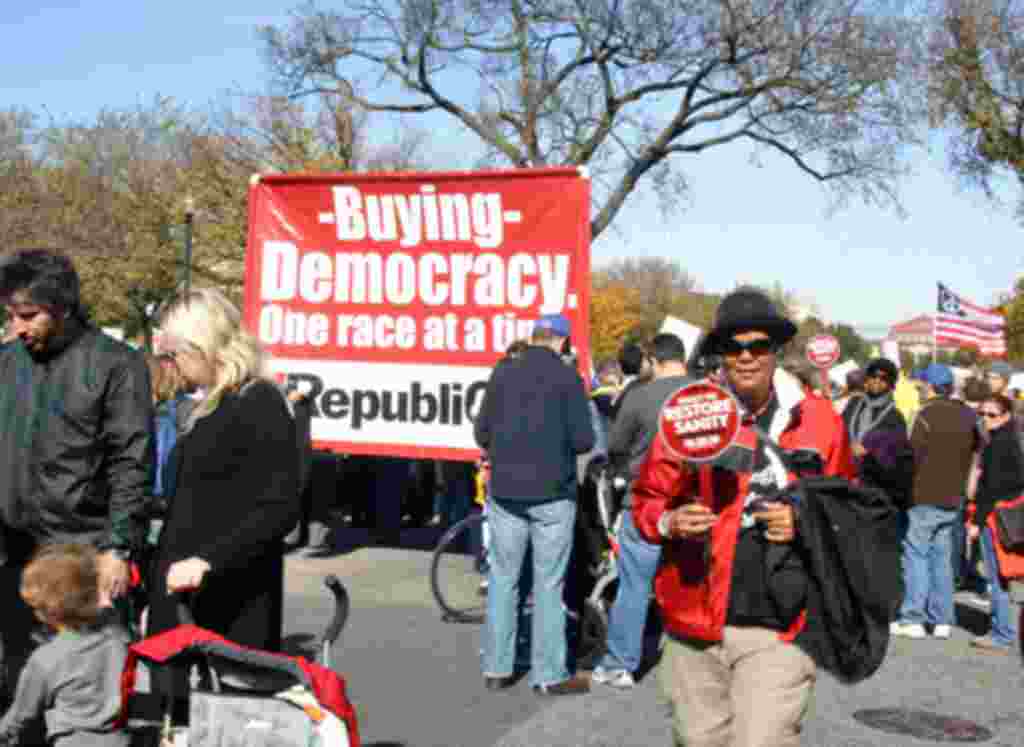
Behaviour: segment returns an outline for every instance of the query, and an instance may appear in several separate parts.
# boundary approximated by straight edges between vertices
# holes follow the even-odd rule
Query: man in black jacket
[[[128,588],[130,555],[142,546],[147,509],[146,502],[154,466],[153,414],[148,370],[141,353],[101,332],[87,322],[79,298],[79,278],[69,258],[48,250],[34,249],[13,253],[0,264],[0,302],[4,303],[15,340],[0,349],[0,486],[0,603],[5,611],[3,627],[3,664],[11,686],[29,648],[33,617],[18,595],[21,570],[37,546],[47,542],[77,541],[98,547],[101,595],[106,600],[122,596]]]
[[[518,583],[527,546],[532,550],[534,601],[530,682],[539,693],[552,695],[573,694],[589,691],[589,680],[570,676],[567,667],[567,645],[563,592],[572,546],[576,510],[577,456],[592,449],[596,440],[587,397],[580,376],[558,356],[570,332],[569,321],[561,315],[547,315],[535,323],[530,346],[520,355],[504,359],[492,373],[475,425],[475,439],[491,461],[490,498],[487,509],[491,533],[489,549],[490,574],[483,663],[485,686],[490,690],[504,689],[513,683],[517,626]]]

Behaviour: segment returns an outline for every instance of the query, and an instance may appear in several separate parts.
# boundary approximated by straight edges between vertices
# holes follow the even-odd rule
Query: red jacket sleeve
[[[658,520],[665,511],[676,507],[687,501],[695,495],[695,473],[667,450],[660,438],[655,437],[638,476],[631,486],[633,501],[633,518],[638,531],[649,543],[660,544],[664,541],[657,527]]]
[[[847,429],[841,415],[836,413],[830,401],[822,400],[832,426],[832,436],[829,440],[830,445],[827,454],[824,472],[826,476],[842,477],[853,481],[857,473],[854,461]]]

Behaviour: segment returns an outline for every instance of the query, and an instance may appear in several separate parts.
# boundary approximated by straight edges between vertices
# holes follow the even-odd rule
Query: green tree
[[[843,323],[833,323],[826,326],[825,332],[836,337],[839,342],[843,360],[851,359],[862,365],[866,364],[870,357],[872,345],[857,333],[851,325]]]
[[[595,180],[592,236],[603,233],[642,180],[649,180],[666,206],[678,205],[686,189],[685,158],[721,146],[742,142],[780,155],[800,171],[829,188],[839,202],[853,194],[875,204],[893,205],[901,145],[914,141],[915,69],[919,57],[918,30],[899,11],[856,0],[779,0],[765,4],[743,0],[634,0],[627,2],[588,2],[564,0],[342,0],[340,11],[320,9],[311,4],[295,10],[289,23],[261,29],[273,79],[291,97],[332,93],[366,112],[396,114],[407,119],[437,114],[454,124],[486,153],[485,162],[514,166],[587,166]]]
[[[930,52],[930,111],[933,124],[952,128],[954,135],[951,151],[951,164],[956,173],[990,193],[993,175],[1008,172],[1024,185],[1024,32],[1024,2],[1020,0],[943,0],[938,22],[932,38]],[[1023,196],[1019,206],[1020,215],[1024,218],[1024,200]]]
[[[1005,299],[1002,305],[1006,313],[1006,336],[1008,352],[1008,360],[1015,363],[1024,363],[1024,276],[1017,280],[1011,295]]]

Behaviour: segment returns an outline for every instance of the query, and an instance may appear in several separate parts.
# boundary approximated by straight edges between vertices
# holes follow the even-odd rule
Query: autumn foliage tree
[[[631,337],[640,340],[649,340],[656,334],[667,316],[673,316],[706,329],[710,324],[719,298],[699,292],[696,279],[677,261],[656,257],[618,259],[594,271],[592,285],[596,289],[606,285],[619,286],[634,290],[639,298],[635,314],[639,319],[631,330]]]
[[[590,315],[590,342],[593,359],[598,362],[615,357],[624,342],[633,337],[643,320],[641,295],[637,289],[615,281],[608,281],[593,286],[591,292]]]

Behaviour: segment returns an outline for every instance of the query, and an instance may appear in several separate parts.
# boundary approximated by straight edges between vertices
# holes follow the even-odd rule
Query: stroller
[[[334,616],[317,643],[320,661],[315,663],[301,657],[255,650],[240,646],[194,624],[188,603],[178,602],[179,626],[131,645],[122,677],[122,723],[133,735],[133,744],[178,747],[361,747],[355,712],[347,696],[344,679],[331,670],[331,645],[337,640],[347,620],[350,605],[347,592],[338,578],[330,574],[324,581],[334,598]],[[135,690],[136,670],[139,659],[152,666],[186,664],[190,669],[188,700],[189,726],[172,724],[172,701],[168,697],[160,724],[128,719],[130,697]]]

